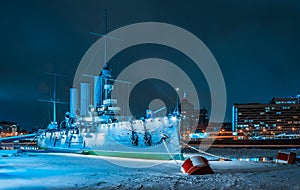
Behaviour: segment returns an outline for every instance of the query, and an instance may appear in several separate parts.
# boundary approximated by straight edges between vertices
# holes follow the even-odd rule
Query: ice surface
[[[177,164],[173,161],[164,162],[152,160],[152,161],[133,159],[99,157],[95,156],[55,153],[28,153],[26,154],[16,154],[5,157],[0,157],[0,189],[77,189],[178,189],[278,189],[300,189],[300,168],[299,164],[293,165],[280,165],[272,163],[251,162],[229,161],[210,161],[211,167],[216,174],[193,176],[180,173],[181,163]],[[126,163],[127,167],[122,167],[110,162],[115,161]],[[152,167],[140,168],[131,168],[130,166],[143,166],[152,165]],[[5,155],[5,153],[0,153],[1,156]]]

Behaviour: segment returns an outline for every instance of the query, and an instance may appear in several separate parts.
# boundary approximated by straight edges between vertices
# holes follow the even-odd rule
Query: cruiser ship
[[[71,113],[67,112],[64,120],[59,125],[54,122],[48,125],[47,129],[40,131],[37,142],[40,148],[51,151],[83,153],[104,156],[150,159],[168,160],[172,159],[181,160],[183,159],[180,146],[180,139],[179,128],[181,119],[178,109],[178,104],[172,113],[163,117],[154,117],[153,112],[149,110],[146,111],[146,116],[139,119],[127,116],[120,116],[120,109],[117,105],[117,99],[112,99],[111,94],[113,87],[113,81],[110,69],[106,64],[98,77],[95,85],[94,83],[94,95],[97,102],[96,106],[88,105],[85,103],[81,103],[80,113],[86,110],[85,114],[79,113],[78,109],[74,111],[74,105],[78,105],[78,90],[70,89],[70,108]],[[84,83],[81,86],[80,91],[87,91],[90,84]],[[84,102],[88,95],[81,94],[81,102]]]

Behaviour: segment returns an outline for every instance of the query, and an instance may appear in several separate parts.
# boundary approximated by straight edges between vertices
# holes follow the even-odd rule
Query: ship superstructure
[[[112,99],[111,94],[113,87],[113,81],[110,68],[106,65],[102,69],[100,76],[93,76],[94,80],[94,105],[90,104],[90,83],[80,83],[80,109],[79,107],[78,94],[79,89],[71,88],[70,93],[70,112],[66,113],[64,121],[59,125],[49,125],[48,129],[43,131],[39,137],[38,141],[39,147],[54,151],[71,152],[81,152],[105,156],[127,157],[132,158],[159,159],[167,160],[170,159],[182,159],[180,144],[179,130],[180,122],[180,117],[177,107],[173,113],[163,117],[157,117],[149,116],[138,119],[132,117],[120,115],[120,107],[117,106],[117,99]]]

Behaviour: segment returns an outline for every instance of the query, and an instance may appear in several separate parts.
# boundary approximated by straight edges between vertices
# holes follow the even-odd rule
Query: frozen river
[[[229,161],[210,161],[211,167],[216,174],[192,176],[186,175],[180,172],[181,163],[176,163],[172,161],[163,162],[159,161],[149,161],[134,159],[98,157],[94,156],[68,154],[50,153],[33,153],[10,155],[5,151],[0,158],[0,189],[86,189],[200,189],[291,189],[300,190],[300,167],[299,163],[292,165],[279,165],[272,163],[251,162]]]

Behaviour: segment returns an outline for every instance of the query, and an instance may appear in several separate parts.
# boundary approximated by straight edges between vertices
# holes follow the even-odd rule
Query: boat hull
[[[57,152],[68,152],[81,153],[102,156],[133,158],[163,160],[169,160],[171,159],[182,160],[183,158],[180,145],[179,133],[180,119],[176,117],[159,117],[143,120],[125,121],[121,122],[102,124],[102,123],[89,125],[86,123],[82,123],[77,128],[55,131],[46,131],[39,136],[38,144],[41,148]]]
[[[173,159],[178,160],[182,160],[184,159],[182,153],[176,153],[172,154],[172,159],[171,157],[168,153],[150,152],[130,152],[116,151],[112,151],[94,150],[87,150],[82,152],[84,153],[84,154],[100,156],[120,157],[127,158],[142,159],[161,160],[168,160]]]

